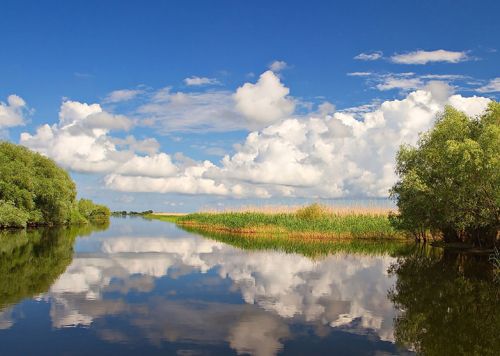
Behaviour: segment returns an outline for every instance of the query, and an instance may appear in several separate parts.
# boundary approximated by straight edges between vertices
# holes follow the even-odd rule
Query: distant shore
[[[189,214],[190,213],[179,213],[173,212],[175,213],[169,212],[155,212],[150,215],[163,216],[185,216]]]

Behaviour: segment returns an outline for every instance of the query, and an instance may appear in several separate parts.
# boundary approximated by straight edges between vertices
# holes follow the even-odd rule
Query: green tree
[[[460,241],[480,246],[493,246],[497,241],[497,234],[500,219],[500,102],[491,102],[486,112],[481,117],[471,118],[451,107],[447,107],[442,115],[438,117],[435,126],[420,137],[417,147],[402,146],[397,155],[397,165],[396,172],[401,179],[391,188],[391,196],[397,203],[400,213],[391,217],[392,223],[397,227],[412,233],[417,239],[426,238],[429,232],[441,235],[446,242]]]
[[[76,185],[65,170],[57,166],[55,162],[50,159],[21,146],[6,142],[0,142],[0,227],[22,227],[28,225],[58,225],[72,223],[86,223],[89,218],[82,215],[79,211],[76,199]],[[106,216],[106,207],[94,204],[89,201],[93,206],[93,210],[100,219],[109,217],[109,212]]]
[[[90,221],[103,221],[108,220],[111,214],[110,210],[106,206],[93,203],[90,199],[80,199],[78,203],[78,209],[81,215],[86,219]]]
[[[25,211],[14,206],[14,204],[10,202],[0,201],[0,227],[26,227],[26,223],[28,219],[29,215]]]

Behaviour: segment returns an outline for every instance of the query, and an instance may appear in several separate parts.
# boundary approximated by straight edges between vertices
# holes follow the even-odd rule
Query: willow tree
[[[85,223],[91,220],[108,220],[110,213],[107,207],[95,204],[88,200],[78,203],[76,186],[69,174],[52,160],[22,146],[6,142],[0,142],[0,227],[23,227],[27,225],[48,225],[77,224]]]
[[[481,246],[491,246],[497,243],[497,233],[499,228],[500,206],[500,102],[491,102],[483,115],[472,118],[460,111],[448,106],[437,119],[433,128],[421,135],[416,147],[403,144],[396,157],[396,171],[400,180],[391,188],[391,196],[396,202],[400,211],[390,219],[396,227],[412,233],[417,239],[424,238],[430,233],[442,236],[445,242],[463,242]]]

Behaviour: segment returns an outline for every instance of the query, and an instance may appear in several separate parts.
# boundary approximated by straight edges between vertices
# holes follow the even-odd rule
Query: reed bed
[[[317,204],[313,204],[308,206],[295,209],[291,212],[279,212],[243,211],[194,213],[182,216],[162,216],[163,220],[168,220],[184,227],[189,227],[211,232],[216,232],[243,235],[284,236],[305,241],[309,243],[335,239],[361,238],[366,239],[391,239],[404,237],[389,224],[388,211],[372,210],[337,210]]]
[[[397,211],[395,207],[372,203],[373,204],[359,205],[354,204],[332,205],[326,205],[315,203],[308,206],[317,206],[321,207],[322,211],[327,214],[344,216],[347,215],[382,215],[386,216]],[[294,214],[305,207],[302,205],[245,205],[243,206],[219,209],[207,209],[202,212],[205,213],[212,214],[231,213],[252,213],[275,214]],[[158,214],[174,215],[175,214],[163,213]]]

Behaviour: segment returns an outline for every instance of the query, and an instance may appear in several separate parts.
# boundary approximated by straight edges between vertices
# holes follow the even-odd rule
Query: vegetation
[[[256,251],[263,250],[273,250],[282,251],[286,253],[296,253],[311,257],[318,257],[336,253],[351,253],[369,255],[383,255],[400,256],[406,254],[411,246],[403,241],[386,239],[377,241],[365,239],[315,239],[295,237],[284,235],[278,236],[274,235],[236,234],[218,231],[207,231],[203,229],[195,228],[181,225],[182,229],[192,233],[196,233],[208,238],[225,243],[244,250]],[[154,217],[160,220],[169,221],[167,217]]]
[[[450,107],[446,108],[443,114],[438,118],[434,128],[422,135],[416,147],[402,146],[397,156],[397,173],[401,179],[392,187],[391,195],[396,200],[399,212],[391,217],[393,226],[413,234],[417,240],[426,239],[428,235],[442,237],[445,242],[460,242],[482,247],[495,245],[498,241],[497,237],[500,224],[500,102],[491,102],[486,112],[478,118],[469,118],[465,114]]]
[[[25,227],[27,222],[29,218],[29,214],[25,211],[16,207],[12,202],[0,201],[0,227]]]
[[[92,224],[52,228],[25,229],[12,231],[6,230],[0,231],[0,277],[0,310],[9,304],[16,303],[25,298],[31,297],[47,291],[53,283],[71,262],[73,254],[73,243],[76,237],[90,234],[95,231],[107,228],[107,223],[96,225]]]
[[[215,213],[197,213],[172,217],[158,217],[164,220],[174,221],[179,225],[206,231],[244,235],[267,236],[297,238],[310,242],[324,240],[344,238],[373,239],[396,238],[401,236],[390,224],[387,214],[337,214],[329,212],[326,208],[316,204],[298,210],[294,213],[231,212]]]
[[[91,221],[98,222],[108,221],[110,216],[110,210],[106,206],[93,203],[90,199],[80,199],[78,202],[78,211],[87,221]]]
[[[177,223],[178,219],[184,215],[170,215],[160,214],[156,214],[152,213],[154,214],[148,214],[143,216],[143,218],[148,219],[152,219],[164,221],[173,223]]]
[[[240,233],[229,230],[209,228],[205,226],[200,227],[194,224],[183,224],[182,219],[190,215],[157,215],[153,214],[146,217],[154,219],[178,224],[181,228],[187,231],[246,250],[277,250],[289,253],[298,253],[310,257],[316,257],[333,253],[353,253],[375,255],[385,255],[400,256],[405,254],[409,250],[410,245],[401,240],[387,239],[380,239],[376,241],[369,239],[343,239],[315,237],[311,235],[272,233]]]
[[[153,210],[148,210],[146,211],[139,212],[133,211],[128,211],[130,212],[124,211],[116,211],[112,212],[112,215],[115,216],[143,216],[153,214]]]
[[[95,204],[91,201],[83,199],[78,202],[76,198],[76,186],[67,172],[58,166],[51,160],[24,147],[6,142],[0,142],[0,227],[19,227],[49,225],[79,224],[94,220],[105,220],[109,218],[110,213],[107,207]]]
[[[500,298],[500,289],[498,284],[492,283],[492,267],[487,260],[487,256],[467,255],[455,254],[448,250],[425,247],[417,249],[414,253],[399,259],[388,271],[397,277],[395,286],[389,293],[389,298],[401,312],[394,322],[396,342],[411,348],[421,355],[497,355],[500,348],[500,339],[498,335],[500,324],[500,314],[498,310],[498,302]]]

